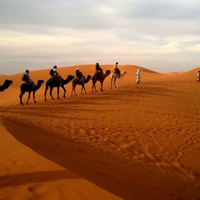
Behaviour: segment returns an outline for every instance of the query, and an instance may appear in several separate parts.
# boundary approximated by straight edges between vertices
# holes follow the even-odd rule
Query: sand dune
[[[0,148],[1,164],[0,199],[131,199],[146,200],[165,199],[183,199],[192,200],[200,198],[200,160],[199,156],[200,150],[200,113],[200,103],[199,99],[200,85],[196,80],[197,68],[183,74],[171,75],[161,74],[138,66],[128,65],[120,65],[121,71],[128,71],[121,81],[119,88],[110,89],[110,75],[104,82],[104,91],[100,92],[100,83],[97,84],[98,93],[92,93],[91,82],[86,84],[87,94],[80,95],[81,86],[77,86],[76,90],[78,95],[71,98],[71,83],[66,85],[66,98],[62,97],[64,91],[60,90],[61,99],[52,101],[48,93],[46,103],[44,99],[44,85],[36,93],[37,105],[31,99],[29,105],[19,105],[19,88],[21,84],[22,73],[6,77],[14,81],[14,85],[0,93],[0,130],[2,137],[2,144]],[[69,75],[74,75],[77,67],[86,75],[93,75],[95,65],[76,66],[59,68],[58,71],[64,79]],[[38,79],[49,80],[49,70],[31,71],[30,76],[36,83]],[[136,85],[135,78],[136,72],[139,67],[141,71],[141,84]],[[113,65],[103,65],[103,70],[113,70]],[[0,77],[1,86],[5,77]],[[23,100],[26,101],[28,95],[24,95]],[[52,94],[56,97],[56,89]]]
[[[184,71],[181,71],[177,72],[168,72],[164,74],[171,75],[176,75],[180,74],[185,73]]]

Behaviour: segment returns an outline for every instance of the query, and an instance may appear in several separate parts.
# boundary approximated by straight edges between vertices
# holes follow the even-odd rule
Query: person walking
[[[138,69],[136,75],[136,83],[139,84],[137,83],[141,82],[140,69]]]

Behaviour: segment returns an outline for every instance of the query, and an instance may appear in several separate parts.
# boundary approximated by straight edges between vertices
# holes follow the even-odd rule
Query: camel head
[[[73,77],[75,76],[70,75],[68,75],[67,79],[65,80],[69,82],[76,77]]]
[[[91,76],[89,74],[86,79],[85,78],[84,83],[87,83],[91,80]]]
[[[8,88],[10,85],[11,84],[14,82],[11,80],[7,80],[9,79],[5,80],[4,84],[3,85]]]
[[[11,80],[6,79],[4,84],[12,84],[14,82]]]
[[[44,80],[38,80],[37,86],[38,85],[39,85],[43,84]]]
[[[124,76],[127,72],[128,71],[123,71],[121,75],[122,76]]]
[[[12,85],[13,81],[11,80],[7,80],[9,79],[5,80],[5,81],[1,87],[0,85],[0,91],[4,91],[6,89],[10,86],[11,83]]]
[[[106,78],[110,73],[111,71],[110,70],[106,70],[106,73],[104,75]]]

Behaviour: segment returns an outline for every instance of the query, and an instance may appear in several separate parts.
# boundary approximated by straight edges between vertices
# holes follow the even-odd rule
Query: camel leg
[[[53,101],[54,99],[52,95],[52,92],[53,88],[50,87],[50,95],[52,99]]]
[[[93,83],[92,88],[92,92],[93,94],[93,90],[94,88],[96,93],[97,92],[96,88],[96,84],[95,86],[96,82],[94,80]]]
[[[113,84],[114,82],[114,85],[117,89],[116,83],[116,79],[115,77]]]
[[[71,98],[73,95],[73,90],[74,90],[72,86]]]
[[[73,91],[75,95],[76,97],[77,95],[75,91],[75,87],[77,86],[73,85],[72,88],[71,96],[73,96]]]
[[[83,86],[82,84],[81,91],[81,95],[83,95],[83,92],[82,94],[83,90]]]
[[[74,88],[75,97],[76,96],[77,96],[75,89],[76,85]]]
[[[19,96],[20,100],[20,104],[22,104],[23,106],[22,98],[25,92],[23,91],[22,90]]]
[[[35,99],[35,91],[33,91],[33,97],[34,103],[37,103]]]
[[[96,88],[96,84],[94,84],[95,92],[97,92]]]
[[[102,86],[103,88],[103,83],[102,81],[100,90],[103,91]]]
[[[85,90],[85,94],[87,94],[86,91],[86,89],[84,85],[82,85],[81,96],[82,94],[83,88]]]
[[[118,78],[117,81],[117,87],[119,87],[121,80],[121,78]]]
[[[26,104],[28,104],[30,98],[31,92],[29,92],[28,97]]]
[[[72,86],[71,96],[73,96],[73,88]]]
[[[46,94],[48,89],[48,85],[45,89],[45,94],[44,92],[45,98],[45,102],[46,100]]]
[[[61,86],[64,91],[64,93],[63,97],[65,98],[66,90],[64,86],[62,84]]]
[[[84,85],[85,94],[87,94],[85,86]]]
[[[113,77],[111,79],[111,88],[112,90],[112,85]]]
[[[57,87],[57,98],[60,99],[59,96],[59,87]]]
[[[74,84],[72,84],[72,87],[71,96],[73,96],[74,86]]]

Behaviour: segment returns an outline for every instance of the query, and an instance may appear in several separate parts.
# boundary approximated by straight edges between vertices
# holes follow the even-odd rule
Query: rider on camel
[[[81,71],[77,68],[76,69],[76,79],[80,81],[83,81],[84,83],[84,77]]]
[[[53,69],[52,68],[50,72],[51,78],[51,79],[61,83],[61,77],[57,71],[57,66],[54,66]]]
[[[103,74],[103,71],[99,64],[100,63],[96,63],[96,67],[95,65],[96,69],[96,72],[94,73],[99,74]]]
[[[117,61],[114,67],[114,73],[116,73],[120,78],[120,71],[118,67],[118,63]]]
[[[35,90],[35,84],[30,78],[29,74],[29,70],[24,71],[27,73],[24,74],[25,78],[24,80],[26,84],[30,85],[34,88],[32,89]]]

